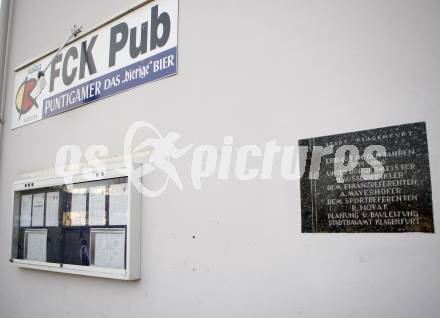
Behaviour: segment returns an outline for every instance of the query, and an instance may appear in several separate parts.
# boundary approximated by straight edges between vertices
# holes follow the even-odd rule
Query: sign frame
[[[178,74],[178,0],[144,0],[133,5],[115,16],[80,34],[68,43],[45,73],[46,86],[40,93],[37,75],[50,61],[58,49],[52,50],[15,68],[14,90],[11,102],[11,129],[15,129],[88,104],[101,99],[117,94],[144,84]]]

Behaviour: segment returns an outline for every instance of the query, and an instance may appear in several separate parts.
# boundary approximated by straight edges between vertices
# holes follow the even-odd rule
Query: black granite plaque
[[[300,159],[305,171],[300,181],[301,193],[302,232],[434,232],[429,161],[425,122],[354,132],[301,140],[299,144],[304,152]]]

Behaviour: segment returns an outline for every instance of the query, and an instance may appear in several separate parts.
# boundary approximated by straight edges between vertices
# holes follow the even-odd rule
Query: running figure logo
[[[192,144],[180,149],[174,144],[179,140],[180,136],[177,132],[169,132],[165,137],[152,125],[146,122],[139,121],[132,124],[128,130],[125,137],[124,148],[124,156],[127,167],[133,164],[133,154],[137,153],[141,151],[152,150],[146,162],[134,169],[142,169],[138,175],[140,179],[132,178],[133,184],[141,193],[151,197],[158,197],[166,188],[170,179],[174,182],[179,189],[183,191],[183,185],[176,168],[171,160],[180,158],[188,152],[193,145]],[[151,173],[157,169],[166,175],[164,183],[158,190],[153,190],[146,187],[142,182],[142,177]],[[137,146],[132,149],[133,140],[137,132],[143,128],[147,128],[153,131],[156,136],[147,138]]]

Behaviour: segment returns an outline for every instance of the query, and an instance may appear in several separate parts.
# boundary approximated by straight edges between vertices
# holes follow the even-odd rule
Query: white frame
[[[11,263],[21,268],[25,268],[55,272],[107,278],[123,280],[140,280],[141,269],[141,230],[142,196],[136,189],[131,182],[131,178],[141,178],[139,166],[127,167],[121,164],[106,170],[93,171],[94,178],[90,179],[90,171],[87,173],[80,173],[73,176],[71,182],[65,183],[63,179],[54,175],[40,178],[32,178],[15,182],[13,186],[13,196],[15,199],[15,192],[27,190],[32,190],[54,186],[60,186],[68,184],[95,181],[114,178],[127,177],[128,181],[128,189],[127,193],[128,197],[128,214],[126,236],[127,240],[126,245],[126,269],[117,269],[56,263],[41,262],[22,259],[11,258]],[[15,200],[13,200],[12,210],[13,212]],[[11,246],[11,253],[13,250],[13,246]]]

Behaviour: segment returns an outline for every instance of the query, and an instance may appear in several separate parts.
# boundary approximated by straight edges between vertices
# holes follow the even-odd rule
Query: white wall
[[[5,73],[4,72],[6,61],[7,50],[8,28],[9,16],[10,0],[0,0],[0,127],[1,127],[2,123],[2,117],[3,113],[2,108],[5,103],[5,99],[3,97],[3,86]],[[0,148],[1,150],[2,129],[0,128]]]
[[[147,120],[164,132],[172,130],[182,133],[181,145],[208,143],[222,145],[224,135],[234,135],[236,146],[249,143],[261,145],[273,139],[284,145],[297,145],[297,139],[419,121],[427,121],[436,230],[439,230],[440,144],[440,2],[424,0],[316,1],[181,1],[179,17],[179,74],[22,128],[10,131],[13,67],[58,45],[73,23],[80,23],[87,29],[131,4],[131,0],[91,1],[16,0],[13,19],[6,116],[0,162],[0,317],[182,317],[436,317],[440,309],[440,249],[439,234],[301,234],[299,183],[281,180],[247,182],[206,180],[201,191],[192,190],[189,174],[190,156],[176,163],[186,188],[183,192],[171,185],[161,197],[143,201],[142,279],[138,282],[122,282],[18,269],[7,262],[10,252],[12,183],[21,173],[52,167],[58,148],[65,144],[78,144],[83,151],[91,144],[106,144],[114,156],[122,152],[125,131],[134,120]]]

